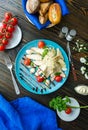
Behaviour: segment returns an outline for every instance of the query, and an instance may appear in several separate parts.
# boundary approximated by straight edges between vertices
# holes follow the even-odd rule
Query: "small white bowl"
[[[14,32],[12,33],[12,37],[13,38],[9,39],[9,42],[7,46],[6,44],[6,49],[11,49],[17,46],[20,42],[22,38],[22,33],[21,28],[17,25],[16,24]],[[0,27],[2,24],[3,23],[0,23]]]
[[[88,95],[88,86],[83,84],[77,86],[73,89],[79,94],[84,95]]]
[[[60,112],[57,110],[57,114],[61,120],[62,119],[64,121],[69,122],[74,120],[79,116],[80,112],[80,108],[72,108],[71,107],[72,111],[70,114],[66,114],[64,110]],[[68,105],[80,107],[80,106],[77,100],[71,97],[69,97],[71,101],[71,103],[68,103]]]

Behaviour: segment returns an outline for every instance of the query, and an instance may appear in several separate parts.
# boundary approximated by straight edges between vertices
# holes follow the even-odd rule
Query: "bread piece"
[[[43,16],[39,15],[39,21],[41,24],[45,24],[48,19],[48,12]]]
[[[50,5],[54,2],[52,1],[48,1],[50,2],[40,3],[39,15],[40,14],[42,16],[44,16],[49,9]]]
[[[51,23],[56,24],[60,23],[62,14],[61,13],[61,8],[59,4],[58,3],[54,3],[50,5],[49,12],[49,19]]]
[[[38,0],[27,0],[26,5],[26,10],[31,14],[33,14],[37,12],[39,8],[40,4],[40,1]]]

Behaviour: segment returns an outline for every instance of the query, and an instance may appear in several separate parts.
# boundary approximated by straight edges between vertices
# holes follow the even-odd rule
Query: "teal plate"
[[[54,42],[49,40],[41,39],[36,39],[38,40],[34,40],[29,42],[21,49],[17,55],[15,62],[15,73],[18,80],[21,85],[27,90],[35,94],[48,94],[53,92],[57,90],[61,87],[63,86],[63,85],[66,81],[68,77],[70,68],[69,65],[69,61],[66,53],[61,46]],[[50,47],[59,48],[64,58],[64,62],[65,60],[67,70],[65,72],[66,77],[64,78],[59,82],[52,81],[54,82],[52,83],[51,83],[49,87],[44,87],[46,86],[42,83],[39,83],[37,82],[35,77],[34,74],[30,74],[29,70],[23,65],[22,64],[22,59],[26,53],[26,50],[30,49],[32,47],[36,47],[38,46],[38,42],[41,41],[41,40],[45,42],[46,45]],[[22,80],[24,79],[22,78],[24,76],[25,76],[25,80],[27,81]],[[20,75],[21,72],[23,76],[21,77],[21,76]],[[22,69],[23,71],[20,70]],[[26,72],[23,72],[24,71]]]

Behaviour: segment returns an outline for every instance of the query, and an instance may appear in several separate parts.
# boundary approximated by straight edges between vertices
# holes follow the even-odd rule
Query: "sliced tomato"
[[[66,114],[70,114],[72,111],[72,110],[69,106],[65,111]]]
[[[43,41],[39,41],[38,44],[39,49],[40,48],[44,48],[45,47],[45,43]]]
[[[24,65],[28,66],[29,65],[31,64],[31,60],[29,58],[25,58],[24,61]]]
[[[55,81],[60,82],[62,80],[62,76],[55,76]]]
[[[40,76],[36,76],[37,81],[39,82],[43,82],[44,81],[44,77]]]

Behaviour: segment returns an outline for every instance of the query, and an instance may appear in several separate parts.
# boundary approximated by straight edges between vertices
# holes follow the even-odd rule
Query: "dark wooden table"
[[[0,0],[0,21],[2,21],[4,13],[8,11],[12,12],[15,15],[19,17],[19,22],[18,24],[22,30],[22,35],[23,33],[22,39],[19,45],[16,47],[12,49],[8,50],[6,50],[6,53],[10,56],[13,63],[14,63],[16,56],[20,49],[30,41],[42,38],[51,40],[58,43],[59,45],[63,47],[66,52],[66,40],[64,39],[60,39],[58,36],[60,31],[63,26],[67,26],[70,29],[76,29],[77,33],[76,38],[73,40],[80,39],[81,39],[87,42],[88,42],[88,0],[80,1],[82,0],[66,0],[67,5],[70,11],[70,14],[66,16],[64,16],[59,24],[53,27],[41,30],[42,31],[39,30],[28,21],[23,11],[22,7],[21,0]],[[28,96],[32,98],[42,104],[48,107],[49,107],[48,103],[52,98],[57,96],[58,95],[62,96],[63,97],[66,95],[77,99],[80,105],[87,105],[88,103],[88,96],[83,96],[78,94],[74,91],[74,87],[80,84],[84,84],[88,85],[88,80],[84,78],[85,77],[81,74],[80,69],[81,65],[79,59],[81,57],[81,53],[75,52],[72,49],[74,45],[74,41],[69,45],[71,45],[71,49],[74,63],[76,70],[78,80],[75,82],[73,78],[72,70],[70,70],[70,73],[68,79],[64,85],[61,88],[54,92],[50,94],[46,95],[37,95],[27,91],[20,85],[18,81],[17,82],[21,91],[21,93],[18,97],[15,93],[14,88],[13,90],[13,85],[10,73],[6,66],[2,57],[2,53],[0,51],[0,94],[2,94],[8,101],[13,100],[19,97]],[[75,120],[69,123],[61,120],[57,117],[57,120],[60,127],[64,129],[62,130],[88,130],[88,110],[86,109],[81,109],[81,112],[78,118]]]

